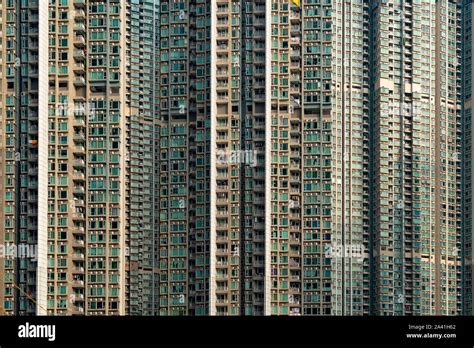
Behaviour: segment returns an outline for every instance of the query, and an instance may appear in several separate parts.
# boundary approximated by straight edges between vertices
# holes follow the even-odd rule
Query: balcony
[[[74,31],[77,32],[85,32],[86,28],[85,29],[85,24],[83,23],[75,23],[74,26]]]
[[[38,70],[36,69],[29,69],[29,77],[36,78],[38,77]]]
[[[301,169],[300,167],[300,163],[295,161],[291,161],[290,164],[290,169],[300,170]],[[297,192],[299,192],[298,190]]]
[[[84,294],[79,293],[79,294],[76,293],[74,298],[75,300],[75,302],[80,302],[84,301]]]
[[[217,197],[216,201],[219,203],[228,203],[229,201],[228,197]]]
[[[80,94],[73,96],[73,100],[76,102],[83,103],[86,101],[85,95],[82,94],[78,95]]]
[[[74,72],[77,73],[84,72],[85,67],[83,63],[75,63],[73,67]]]
[[[219,273],[217,274],[216,275],[216,279],[225,280],[229,279],[228,278],[228,275],[227,274],[223,274]]]
[[[38,211],[35,209],[29,209],[28,212],[28,216],[30,217],[34,217],[38,215]]]
[[[296,249],[290,249],[289,254],[291,256],[301,256],[301,251]]]
[[[74,207],[84,207],[85,205],[85,201],[81,199],[75,199],[74,202]]]
[[[290,264],[290,269],[300,268],[301,266],[299,262],[293,259],[290,259],[289,266]]]
[[[260,26],[264,26],[265,24],[265,18],[259,17],[260,18],[255,18],[253,22],[256,25]]]
[[[83,133],[76,133],[73,135],[73,139],[75,142],[79,142],[84,143],[85,141],[85,134]]]
[[[86,125],[85,119],[83,118],[78,117],[74,119],[74,126],[77,127],[85,127]]]
[[[229,22],[227,18],[223,17],[225,18],[218,18],[217,22],[217,26],[229,26]]]
[[[32,139],[28,142],[28,146],[31,148],[35,148],[35,150],[38,146],[38,140],[36,139]]]
[[[72,214],[72,220],[75,221],[84,221],[85,219],[85,217],[83,213],[75,212],[73,213]]]
[[[39,18],[39,14],[37,13],[33,13],[35,14],[30,14],[28,17],[28,21],[31,22],[38,22]]]
[[[75,315],[83,315],[84,313],[84,309],[85,308],[81,307],[74,306],[72,310],[72,314]]]
[[[79,195],[84,195],[85,193],[85,188],[81,186],[75,186],[73,190],[74,194]]]
[[[75,267],[72,269],[72,273],[79,274],[84,274],[84,267]]]
[[[291,61],[290,66],[291,69],[297,70],[301,70],[301,62],[299,61]]]
[[[36,195],[29,194],[27,199],[28,203],[37,203],[38,199],[38,196]],[[33,182],[35,183],[31,183],[28,185],[30,189],[36,189],[37,187],[37,182]]]
[[[290,244],[298,244],[298,245],[300,244],[300,240],[299,238],[291,237],[290,238]]]
[[[78,239],[72,241],[72,246],[75,247],[79,247],[81,248],[85,246],[83,245],[85,245],[83,240],[76,240]]]
[[[73,253],[72,255],[72,259],[76,261],[83,261],[85,257],[84,254],[80,253]],[[83,285],[83,280],[82,282],[82,287]],[[78,281],[76,282],[80,282],[82,281]],[[78,286],[80,286],[79,284]],[[74,284],[74,281],[73,282]]]
[[[85,11],[83,9],[79,9],[74,11],[74,17],[77,19],[85,19]]]
[[[302,139],[298,138],[291,137],[290,142],[290,144],[295,145],[299,145],[301,144],[301,140]]]
[[[301,18],[300,17],[297,13],[293,12],[291,12],[290,15],[290,19],[293,23],[293,21],[297,21]]]
[[[30,126],[29,129],[29,133],[33,135],[39,134],[38,133],[38,126]]]
[[[39,32],[38,28],[34,27],[29,27],[28,30],[28,35],[37,35]]]
[[[28,105],[30,108],[34,108],[36,109],[38,105],[38,98],[36,97],[31,97]]]
[[[73,151],[74,154],[84,154],[85,152],[85,148],[84,146],[76,145],[78,146],[74,146]]]

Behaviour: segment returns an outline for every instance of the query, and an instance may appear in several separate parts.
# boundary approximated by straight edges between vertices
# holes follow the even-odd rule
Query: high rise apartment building
[[[127,132],[124,141],[126,145],[126,180],[127,184],[125,213],[127,217],[125,228],[126,244],[125,258],[128,269],[125,274],[127,306],[125,310],[132,315],[158,315],[158,271],[156,246],[158,235],[157,227],[158,179],[155,174],[157,168],[157,152],[159,140],[157,124],[158,96],[156,72],[159,67],[158,43],[159,3],[153,0],[127,1],[126,14],[126,42],[127,47],[126,56],[126,126]]]
[[[157,32],[159,43],[159,67],[157,73],[158,91],[157,153],[156,182],[158,201],[156,214],[158,241],[157,259],[159,268],[158,289],[160,315],[200,315],[209,314],[211,281],[210,218],[212,211],[210,194],[211,143],[211,70],[210,51],[211,47],[210,34],[210,1],[183,2],[161,2],[159,25]]]
[[[39,1],[0,0],[0,99],[0,219],[6,221],[0,230],[0,243],[38,245],[38,260],[0,258],[0,310],[5,314],[276,315],[455,315],[472,311],[472,286],[467,258],[472,254],[470,215],[470,170],[468,71],[461,75],[461,58],[468,62],[469,6],[453,0],[382,1],[304,0],[169,0]]]
[[[46,306],[47,276],[48,172],[48,42],[47,6],[39,8],[38,1],[2,1],[0,7],[1,29],[1,89],[0,144],[1,179],[0,189],[2,197],[1,208],[2,224],[0,241],[2,245],[15,245],[34,246],[40,255],[35,261],[30,258],[1,258],[0,265],[2,271],[1,282],[2,292],[1,312],[8,314],[26,314],[43,313]],[[28,301],[27,296],[35,297],[37,304]],[[21,5],[22,11],[17,7]]]
[[[126,314],[126,228],[129,224],[126,195],[127,189],[127,128],[126,59],[126,7],[119,1],[40,1],[2,1],[2,213],[5,221],[1,233],[3,242],[18,245],[25,243],[37,246],[37,257],[2,259],[2,310],[7,314],[29,314],[33,313],[55,315],[90,314]]]

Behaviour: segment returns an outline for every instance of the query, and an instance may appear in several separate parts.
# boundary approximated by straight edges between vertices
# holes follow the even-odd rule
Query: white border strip
[[[217,135],[216,130],[216,125],[217,107],[216,103],[217,99],[216,81],[217,57],[216,48],[217,26],[217,20],[216,16],[217,10],[217,0],[211,0],[211,62],[210,101],[211,105],[210,126],[211,130],[210,139],[210,253],[209,294],[209,315],[216,315],[216,264],[215,260],[216,250],[216,186],[215,182],[217,174],[216,165],[216,139]]]

